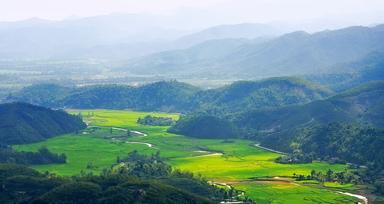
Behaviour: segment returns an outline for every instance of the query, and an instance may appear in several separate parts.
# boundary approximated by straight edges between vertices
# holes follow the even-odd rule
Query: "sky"
[[[378,23],[384,21],[384,0],[0,0],[0,21],[15,21],[32,18],[40,18],[52,20],[58,20],[77,17],[84,17],[115,13],[138,13],[168,15],[193,19],[196,17],[196,21],[205,21],[212,24],[230,23],[253,22],[261,23],[280,22],[296,24],[308,24],[312,23],[335,24],[362,24],[366,25]]]

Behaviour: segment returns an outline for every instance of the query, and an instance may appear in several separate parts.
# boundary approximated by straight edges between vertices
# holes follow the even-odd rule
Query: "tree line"
[[[59,154],[53,153],[50,151],[45,147],[43,147],[39,148],[37,152],[22,152],[16,151],[10,147],[1,147],[0,150],[0,163],[11,163],[29,165],[38,165],[42,164],[59,163],[66,163],[67,158],[65,154]]]

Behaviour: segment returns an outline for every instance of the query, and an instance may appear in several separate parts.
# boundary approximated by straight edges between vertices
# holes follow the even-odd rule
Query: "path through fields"
[[[201,150],[197,150],[193,152],[203,153],[207,153],[203,155],[193,156],[194,157],[202,157],[217,156],[221,156],[224,154],[220,152],[216,152]]]
[[[151,148],[155,148],[153,144],[141,142],[128,142],[128,141],[125,143],[130,144],[140,144],[145,145]]]
[[[336,193],[347,195],[358,199],[363,202],[357,202],[360,204],[368,204],[368,200],[367,197],[360,195],[347,192],[344,192],[336,191]],[[260,144],[254,144],[256,147],[269,151],[280,154],[286,155],[286,153],[278,151],[265,147],[260,146]],[[278,181],[277,179],[276,181]]]
[[[265,147],[259,145],[261,144],[254,144],[254,146],[255,146],[262,149],[272,152],[280,154],[287,155],[287,153],[282,152]]]
[[[338,193],[346,195],[359,199],[359,200],[363,202],[357,202],[360,204],[368,204],[368,200],[367,197],[361,195],[345,192],[336,192]]]
[[[117,127],[110,127],[94,126],[88,126],[88,128],[112,128],[114,130],[118,130],[122,131],[127,132],[128,130],[123,128]],[[129,130],[132,133],[139,135],[142,137],[144,137],[148,136],[147,134],[137,131],[133,130]]]

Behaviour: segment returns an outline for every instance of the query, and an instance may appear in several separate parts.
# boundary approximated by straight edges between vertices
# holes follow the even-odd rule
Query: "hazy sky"
[[[319,22],[328,23],[324,21],[344,22],[348,24],[361,24],[378,23],[384,19],[384,0],[0,0],[0,21],[11,21],[25,19],[35,17],[57,20],[75,16],[81,17],[112,13],[141,13],[175,15],[189,15],[190,19],[194,16],[202,15],[214,23],[226,22],[230,23],[243,22],[276,22],[305,23],[318,20]]]

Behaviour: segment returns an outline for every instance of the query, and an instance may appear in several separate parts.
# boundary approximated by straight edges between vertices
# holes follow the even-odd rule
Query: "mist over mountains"
[[[36,18],[18,22],[0,22],[0,83],[12,85],[12,89],[38,83],[52,83],[82,85],[107,84],[125,84],[134,85],[163,80],[175,79],[190,83],[209,87],[213,84],[225,84],[238,80],[251,80],[271,77],[294,76],[301,76],[336,90],[346,89],[371,80],[383,80],[381,61],[384,50],[384,26],[380,25],[371,27],[357,26],[311,33],[304,31],[296,31],[272,24],[247,23],[220,25],[202,28],[206,23],[199,26],[181,24],[182,19],[176,19],[170,16],[139,14],[112,14],[102,16],[69,19],[60,21],[50,21]],[[0,87],[1,98],[11,88],[7,87]]]
[[[267,25],[261,24],[247,24],[216,26],[216,27],[204,29],[194,29],[172,26],[174,21],[171,17],[163,16],[139,14],[113,14],[109,15],[91,17],[58,21],[52,21],[35,18],[23,21],[9,22],[0,22],[0,58],[23,59],[68,59],[79,58],[84,59],[91,58],[114,59],[126,59],[168,49],[185,48],[198,43],[213,39],[230,38],[253,38],[270,35],[275,35],[281,33],[277,29]]]

